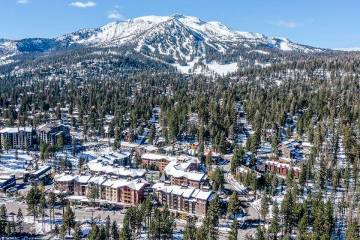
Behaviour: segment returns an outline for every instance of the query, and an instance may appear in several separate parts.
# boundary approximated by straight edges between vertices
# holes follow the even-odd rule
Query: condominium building
[[[1,130],[0,131],[0,139],[1,147],[4,149],[25,149],[30,148],[33,146],[35,138],[35,134],[36,134],[33,128],[29,127],[8,127]]]
[[[42,142],[51,145],[55,145],[57,144],[60,137],[62,137],[63,143],[66,144],[70,144],[71,142],[71,137],[69,127],[62,124],[51,123],[47,123],[47,124],[42,125],[37,128],[37,134],[40,142]]]
[[[64,192],[77,197],[83,197],[83,199],[86,199],[91,187],[96,187],[98,190],[98,196],[97,201],[105,201],[111,203],[115,203],[128,206],[134,206],[140,203],[144,200],[145,196],[145,188],[149,185],[148,182],[142,179],[116,179],[108,178],[103,176],[79,175],[75,175],[61,174],[54,177],[54,185],[57,190]]]
[[[182,186],[176,185],[172,185],[168,182],[160,182],[156,183],[152,186],[156,200],[162,205],[167,205],[170,210],[176,213],[183,213],[191,215],[198,216],[202,217],[206,215],[208,208],[209,203],[213,198],[215,196],[214,192],[208,189],[200,189],[192,187]]]

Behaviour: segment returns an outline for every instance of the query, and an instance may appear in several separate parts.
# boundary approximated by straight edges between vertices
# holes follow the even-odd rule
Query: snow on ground
[[[221,75],[225,75],[229,73],[231,73],[237,71],[238,68],[237,63],[223,64],[223,65],[216,62],[212,62],[208,64],[207,63],[208,68],[213,71]]]
[[[269,55],[270,53],[266,51],[260,50],[253,50],[249,51],[249,53],[252,52],[254,52],[265,55]]]
[[[281,196],[273,196],[271,197],[273,202],[275,202],[276,201],[280,209],[280,206],[284,198],[284,195],[279,195]],[[261,209],[261,198],[258,199],[251,203],[251,206],[255,208],[258,211],[262,210]],[[272,210],[273,204],[271,204],[269,205],[269,209],[268,218],[271,219],[272,217]]]
[[[186,74],[191,73],[199,74],[209,72],[207,73],[213,72],[217,74],[224,75],[237,71],[238,68],[237,63],[223,64],[218,63],[214,61],[209,63],[205,64],[208,69],[209,70],[204,69],[202,66],[198,66],[195,70],[194,68],[195,64],[200,60],[197,59],[192,60],[194,61],[188,62],[186,66],[178,65],[180,64],[176,64],[172,65],[177,68],[179,72]]]
[[[16,151],[14,150],[10,150],[10,151],[0,154],[0,173],[21,173],[25,172],[30,162],[34,159],[32,156],[21,150],[18,150],[16,158]]]

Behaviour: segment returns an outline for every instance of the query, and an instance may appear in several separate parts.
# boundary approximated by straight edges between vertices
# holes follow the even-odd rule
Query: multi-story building
[[[292,170],[295,178],[299,178],[300,174],[300,168],[295,166],[293,167],[288,163],[273,161],[266,161],[265,163],[265,167],[266,171],[269,171],[275,174],[277,174],[283,176],[287,176],[290,171]]]
[[[140,203],[144,200],[145,196],[145,189],[149,183],[142,179],[113,179],[100,176],[71,175],[64,174],[56,175],[54,179],[56,189],[74,196],[86,198],[91,187],[95,187],[98,191],[98,200],[104,200],[111,203],[117,203],[123,205],[130,206],[134,206]]]
[[[130,168],[122,166],[118,166],[115,164],[111,164],[107,162],[102,161],[98,158],[87,163],[87,166],[89,170],[92,174],[105,175],[110,177],[129,178],[140,178],[144,177],[146,173],[146,169],[140,169]]]
[[[37,128],[37,136],[38,134],[39,141],[53,146],[57,144],[60,136],[63,138],[63,143],[66,144],[70,144],[71,142],[71,137],[69,127],[62,124],[51,123],[47,123],[47,124],[42,125]]]
[[[16,184],[16,180],[15,175],[1,175],[0,178],[0,191],[4,192],[5,191],[10,188],[15,186]]]
[[[197,159],[194,157],[186,155],[174,156],[150,153],[146,153],[141,156],[142,161],[142,165],[148,167],[148,168],[152,167],[157,169],[161,172],[163,172],[165,168],[169,163],[174,161],[186,163],[184,162],[192,162],[195,164],[190,167],[195,167],[196,169],[196,163]]]
[[[74,192],[75,178],[76,180],[77,176],[65,174],[64,172],[64,174],[56,175],[54,178],[54,185],[55,189],[61,192],[67,193],[69,194],[73,194]]]
[[[164,171],[166,175],[170,178],[171,182],[171,184],[178,185],[196,187],[194,188],[199,188],[203,185],[204,185],[207,180],[207,176],[206,174],[201,172],[195,171],[196,167],[196,161],[190,160],[184,162],[177,160],[179,161],[172,161],[165,167]]]
[[[115,152],[108,154],[100,156],[97,160],[98,162],[102,162],[106,163],[119,165],[124,166],[130,165],[131,162],[130,161],[131,153],[126,151],[122,152]]]
[[[196,216],[203,217],[206,215],[208,208],[209,203],[215,195],[211,190],[207,189],[201,189],[190,187],[184,186],[172,185],[168,182],[160,182],[153,185],[152,188],[153,188],[155,197],[161,205],[167,205],[172,212],[179,213],[183,213]]]
[[[33,128],[29,127],[8,127],[1,130],[0,131],[0,139],[1,147],[4,149],[25,149],[33,147],[34,142],[35,138],[35,134],[36,134]]]
[[[145,188],[149,185],[146,181],[141,179],[131,180],[120,179],[114,180],[110,179],[103,184],[104,188],[102,196],[102,199],[112,202],[117,202],[132,206],[136,205],[140,203],[144,200],[145,196]]]
[[[175,159],[172,157],[165,155],[156,154],[150,153],[146,153],[141,156],[142,160],[142,165],[148,168],[155,168],[162,172],[163,172],[168,163]]]
[[[80,175],[82,176],[77,176],[75,181],[74,182],[74,194],[80,196],[87,196],[88,192],[88,185],[89,181],[92,176],[90,175]]]

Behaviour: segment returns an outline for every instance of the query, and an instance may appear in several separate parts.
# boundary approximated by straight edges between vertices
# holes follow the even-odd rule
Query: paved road
[[[225,174],[225,180],[232,188],[234,190],[240,195],[240,198],[244,201],[242,202],[245,212],[246,210],[247,214],[244,219],[244,222],[255,222],[260,220],[260,215],[257,209],[252,206],[251,202],[253,201],[253,197],[249,196],[247,191],[245,187],[238,183],[238,182],[230,173],[226,173],[228,174]],[[252,235],[255,233],[257,225],[255,224],[251,224],[253,225],[249,225],[246,229],[240,229],[239,232],[239,239],[245,239],[246,236]]]
[[[98,219],[105,220],[107,216],[110,216],[111,221],[115,220],[116,221],[120,224],[122,223],[124,216],[125,215],[118,211],[109,211],[94,209],[96,210],[89,208],[73,208],[75,213],[75,216],[77,220],[83,222],[87,220],[92,220],[91,219],[93,215],[94,219]],[[17,213],[19,208],[21,208],[23,212],[24,216],[30,216],[27,210],[27,206],[26,203],[22,202],[18,202],[12,199],[7,199],[1,198],[0,201],[0,205],[5,204],[8,214],[12,213],[16,214]],[[62,208],[56,208],[55,211],[55,218],[57,219],[61,219],[62,217]],[[46,212],[47,216],[49,213],[49,209],[47,209]]]

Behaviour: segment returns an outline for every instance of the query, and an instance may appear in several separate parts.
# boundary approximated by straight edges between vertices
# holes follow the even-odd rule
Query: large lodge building
[[[142,179],[128,180],[130,179],[113,179],[100,176],[71,175],[70,175],[61,174],[54,177],[55,187],[58,191],[64,192],[84,200],[86,199],[91,188],[96,188],[98,192],[98,196],[97,200],[103,200],[107,201],[111,203],[119,204],[127,206],[131,206],[136,205],[140,203],[144,200],[145,196],[145,189],[149,183]],[[68,199],[76,199],[71,197]]]
[[[142,202],[145,198],[149,190],[152,189],[156,201],[163,206],[167,205],[172,212],[198,216],[203,216],[206,214],[209,202],[214,197],[214,192],[207,188],[208,183],[207,174],[197,171],[197,159],[190,156],[172,156],[153,154],[143,154],[142,159],[145,166],[154,166],[158,168],[163,176],[160,181],[156,183],[150,188],[150,184],[143,179],[147,170],[143,169],[132,169],[120,166],[115,166],[112,160],[106,160],[110,157],[103,157],[93,160],[88,163],[90,175],[73,175],[61,174],[54,177],[55,188],[59,191],[69,193],[68,199],[75,202],[88,201],[89,193],[90,189],[96,188],[98,192],[97,202],[105,202],[126,206],[134,206]]]
[[[154,189],[155,197],[160,204],[168,206],[170,210],[174,212],[179,214],[183,213],[196,216],[204,216],[208,209],[209,201],[211,201],[215,194],[212,191],[205,188],[201,189],[190,187],[176,185],[172,185],[168,182],[160,182],[153,185],[152,188]]]
[[[30,127],[16,127],[12,128],[8,127],[1,130],[0,131],[0,147],[4,149],[26,149],[32,147],[33,144],[35,139],[36,133],[34,129]]]

